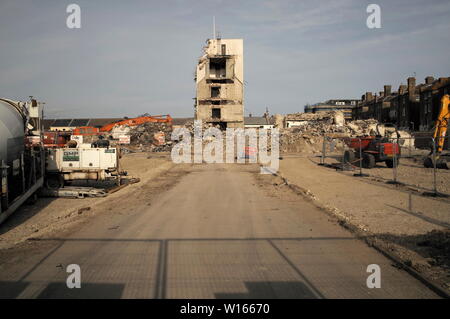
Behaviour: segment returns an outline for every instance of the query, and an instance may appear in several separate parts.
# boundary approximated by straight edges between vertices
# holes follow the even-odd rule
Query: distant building
[[[359,100],[355,99],[333,99],[325,102],[317,103],[313,105],[306,105],[304,108],[305,113],[315,113],[331,111],[343,111],[345,119],[352,120],[352,113],[353,109],[358,105]]]
[[[392,92],[392,85],[384,85],[384,91],[380,91],[378,94],[374,94],[371,92],[367,92],[362,96],[360,101],[353,111],[353,119],[367,119],[371,118],[376,119],[380,122],[384,121],[389,122],[388,119],[392,116],[397,116],[392,114],[392,110],[395,109],[397,94],[396,92]]]
[[[65,131],[69,132],[76,128],[77,127],[83,126],[87,126],[90,120],[88,119],[57,119],[53,120],[44,120],[44,128],[46,125],[46,129],[52,131]]]
[[[199,59],[196,71],[196,90],[195,119],[215,125],[219,125],[223,129],[228,128],[240,128],[244,127],[244,119],[243,96],[244,89],[243,85],[244,81],[243,74],[243,39],[209,39],[204,50],[204,55]]]
[[[440,78],[436,80],[433,77],[429,76],[425,78],[425,82],[420,88],[420,101],[419,112],[420,116],[419,131],[427,131],[432,129],[435,124],[437,118],[441,107],[441,100],[444,94],[450,94],[450,77],[445,78]]]
[[[377,120],[381,123],[392,123],[401,129],[405,129],[415,131],[430,131],[434,126],[441,106],[440,100],[444,94],[450,94],[450,77],[445,78],[440,78],[436,81],[433,77],[429,76],[425,78],[425,82],[417,85],[415,77],[409,77],[407,80],[407,85],[400,85],[397,92],[391,92],[391,85],[384,85],[384,91],[374,94],[371,92],[366,92],[362,97],[356,108],[353,109],[353,119],[367,119],[372,118]]]
[[[267,117],[256,117],[250,116],[252,117],[245,117],[244,120],[244,124],[245,128],[254,128],[271,129],[275,126],[272,119]]]

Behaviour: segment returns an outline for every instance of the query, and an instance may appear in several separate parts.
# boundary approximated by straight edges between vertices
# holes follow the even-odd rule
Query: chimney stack
[[[415,77],[409,77],[408,80],[408,93],[410,101],[412,101],[414,100],[416,85],[416,81]]]
[[[407,87],[405,86],[407,85],[400,85],[398,91],[399,95],[401,95],[405,93]]]
[[[435,79],[431,76],[427,76],[425,79],[425,84],[431,84],[434,80]]]
[[[391,87],[392,89],[391,85],[385,85],[384,88],[384,96],[386,97],[391,95]]]
[[[366,101],[371,101],[373,99],[373,95],[372,92],[366,92]]]
[[[407,80],[408,86],[408,90],[412,89],[410,88],[415,88],[416,84],[416,80],[415,77],[409,77]]]

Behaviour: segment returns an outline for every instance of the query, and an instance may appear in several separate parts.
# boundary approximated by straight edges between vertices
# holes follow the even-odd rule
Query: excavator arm
[[[143,116],[135,118],[123,120],[118,122],[110,123],[104,126],[99,129],[95,127],[90,126],[80,127],[75,128],[72,135],[95,135],[106,132],[110,132],[114,127],[122,125],[134,126],[143,124],[149,122],[167,123],[171,125],[173,121],[172,117],[169,115],[157,115],[153,116]]]
[[[172,119],[170,115],[157,115],[155,116],[145,116],[129,119],[128,119],[113,123],[110,123],[100,128],[100,132],[110,132],[114,127],[122,125],[134,126],[139,125],[150,122],[156,123],[155,122],[172,124]]]
[[[450,99],[450,95],[444,95],[441,100],[441,108],[436,123],[435,131],[433,137],[435,141],[436,147],[436,153],[439,154],[443,151],[446,134],[448,128],[450,117],[449,109]]]
[[[445,139],[450,119],[449,105],[450,103],[450,95],[444,95],[441,100],[441,106],[439,114],[436,121],[435,128],[433,136],[434,142],[433,148],[429,156],[425,159],[424,164],[425,167],[430,168],[434,167],[448,169],[447,161],[445,156],[443,156],[442,152],[444,149]]]

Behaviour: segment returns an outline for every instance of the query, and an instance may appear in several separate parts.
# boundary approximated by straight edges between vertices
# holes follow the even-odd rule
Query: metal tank
[[[25,133],[23,117],[15,107],[6,101],[0,99],[0,166],[2,161],[3,160],[7,165],[11,166],[14,160],[19,159],[24,149],[24,133]],[[16,102],[9,101],[14,104]]]

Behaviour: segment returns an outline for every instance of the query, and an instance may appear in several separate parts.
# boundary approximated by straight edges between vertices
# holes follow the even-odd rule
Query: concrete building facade
[[[244,118],[243,97],[244,91],[243,52],[243,39],[209,39],[204,49],[204,55],[199,59],[196,70],[196,78],[195,119],[225,128],[244,128]]]
[[[352,119],[352,112],[359,102],[359,100],[353,99],[334,99],[324,102],[318,103],[311,105],[306,105],[304,108],[305,113],[316,113],[332,111],[341,111],[344,113],[345,119]]]

